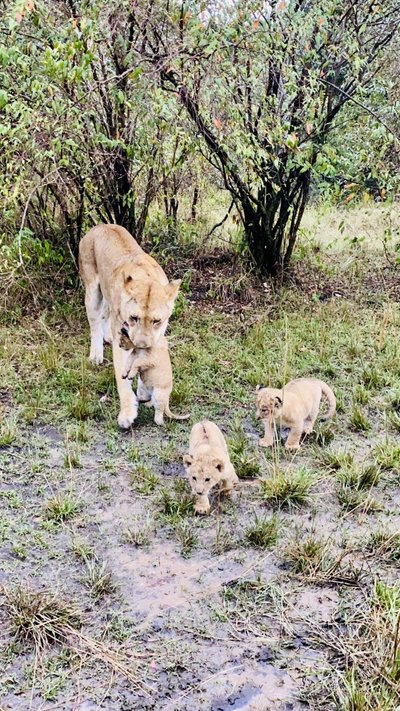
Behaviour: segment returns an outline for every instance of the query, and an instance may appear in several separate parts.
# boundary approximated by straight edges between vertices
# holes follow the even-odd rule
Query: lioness
[[[300,378],[289,382],[283,389],[267,388],[262,387],[257,389],[256,401],[257,415],[259,419],[263,420],[265,428],[265,433],[263,438],[259,440],[259,444],[264,447],[269,447],[273,445],[274,435],[274,426],[276,422],[282,427],[290,428],[290,432],[285,445],[287,449],[299,449],[302,433],[308,434],[312,432],[319,410],[322,394],[328,398],[329,410],[324,419],[329,419],[335,414],[336,406],[336,398],[330,387],[321,380]]]
[[[148,349],[135,349],[129,338],[127,324],[121,328],[120,347],[130,350],[126,364],[126,368],[122,375],[123,379],[127,378],[131,381],[139,372],[137,395],[139,402],[155,407],[155,415],[154,420],[157,425],[164,426],[164,413],[172,419],[181,420],[189,419],[190,415],[177,415],[171,412],[169,406],[169,400],[173,387],[171,362],[169,356],[168,343],[165,336],[161,336],[155,345]]]
[[[181,282],[176,280],[169,283],[164,271],[152,257],[146,254],[125,228],[117,225],[103,224],[92,228],[82,239],[79,246],[79,269],[85,288],[85,303],[91,334],[90,360],[97,365],[103,362],[103,340],[112,341],[114,367],[121,408],[117,421],[121,428],[129,428],[137,416],[137,399],[129,381],[121,377],[126,368],[128,352],[119,346],[119,333],[123,323],[127,323],[129,339],[135,347],[143,349],[151,348],[165,332]]]
[[[235,485],[239,480],[229,457],[228,449],[223,435],[218,426],[210,421],[203,421],[194,425],[191,431],[189,443],[189,453],[184,455],[183,459],[186,470],[195,499],[195,513],[206,514],[210,511],[210,504],[208,496],[210,491],[216,484],[220,484],[220,491],[230,495]]]

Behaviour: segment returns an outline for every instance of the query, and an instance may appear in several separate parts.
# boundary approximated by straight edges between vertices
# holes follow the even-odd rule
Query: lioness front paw
[[[270,440],[265,438],[261,438],[260,440],[259,438],[259,446],[264,447],[269,447],[273,446],[273,440]]]
[[[103,350],[91,350],[90,353],[89,357],[89,361],[95,365],[99,365],[103,363]]]
[[[138,412],[136,408],[132,410],[121,410],[118,416],[118,424],[121,429],[128,429],[133,423],[137,417]]]

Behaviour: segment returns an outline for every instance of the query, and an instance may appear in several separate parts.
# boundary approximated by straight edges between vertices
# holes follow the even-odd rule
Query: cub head
[[[135,280],[130,274],[125,274],[124,279],[124,287],[121,294],[120,313],[125,334],[135,348],[148,349],[156,344],[160,336],[165,333],[174,305],[181,281],[176,280],[164,285],[150,279],[146,280],[140,279]]]
[[[200,454],[194,458],[189,454],[184,455],[183,460],[184,464],[193,494],[200,495],[207,495],[210,491],[221,479],[224,473],[224,461],[216,454],[209,452]]]
[[[256,398],[256,413],[258,418],[262,420],[270,420],[279,417],[282,410],[283,401],[282,396],[282,391],[278,389],[261,387],[257,389]]]

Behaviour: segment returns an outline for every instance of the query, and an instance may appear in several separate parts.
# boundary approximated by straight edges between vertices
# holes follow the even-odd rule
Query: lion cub
[[[287,449],[299,449],[302,433],[308,434],[312,432],[319,410],[322,394],[327,397],[329,405],[329,411],[324,419],[329,419],[335,414],[336,406],[336,398],[330,387],[321,380],[300,378],[292,381],[281,389],[259,387],[256,397],[257,417],[264,421],[265,431],[264,437],[258,441],[262,447],[269,447],[273,445],[275,423],[291,429],[285,445]]]
[[[181,420],[188,419],[191,415],[176,415],[169,409],[169,400],[172,390],[172,370],[166,336],[160,336],[156,344],[146,349],[135,348],[130,340],[125,326],[123,325],[120,336],[120,347],[132,351],[128,357],[125,370],[122,374],[123,379],[132,379],[139,373],[137,393],[138,400],[149,406],[153,406],[155,410],[154,422],[159,426],[164,426],[164,414],[173,419]]]
[[[189,443],[189,453],[184,455],[183,459],[186,470],[195,499],[195,513],[206,514],[210,511],[209,492],[216,484],[220,484],[220,491],[230,495],[233,490],[235,484],[239,481],[229,457],[228,448],[221,430],[213,422],[205,420],[194,425],[191,431]]]

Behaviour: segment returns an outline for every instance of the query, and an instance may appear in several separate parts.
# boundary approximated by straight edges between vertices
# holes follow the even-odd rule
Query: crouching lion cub
[[[189,453],[183,456],[183,460],[190,483],[192,491],[195,496],[195,513],[206,514],[210,511],[209,492],[215,485],[220,484],[220,491],[230,495],[234,489],[234,485],[239,481],[229,457],[228,449],[223,435],[218,426],[210,421],[203,421],[194,425],[191,431],[189,443]]]
[[[138,400],[149,406],[153,406],[155,410],[154,420],[157,425],[164,426],[164,414],[173,419],[180,420],[188,419],[191,415],[176,415],[169,409],[169,400],[173,387],[171,362],[169,355],[167,338],[161,335],[156,344],[147,349],[135,348],[130,340],[127,328],[124,323],[122,328],[119,343],[120,347],[131,352],[128,356],[122,378],[132,380],[139,373],[137,393]]]
[[[329,419],[335,414],[336,406],[336,398],[330,387],[320,379],[294,379],[281,389],[259,387],[256,397],[257,416],[264,422],[265,432],[264,437],[258,441],[262,447],[269,447],[273,445],[275,423],[291,429],[285,445],[287,449],[298,449],[300,445],[300,440],[303,433],[308,434],[312,432],[319,410],[322,394],[328,399],[329,407],[328,413],[323,419]]]

